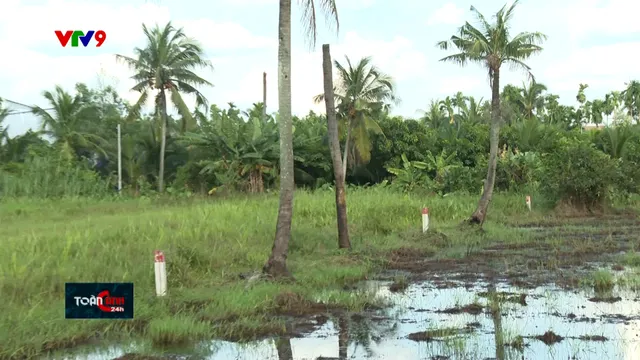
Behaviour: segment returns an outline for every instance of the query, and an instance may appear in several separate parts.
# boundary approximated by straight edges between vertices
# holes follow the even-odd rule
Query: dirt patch
[[[133,353],[128,353],[118,357],[111,360],[162,360],[171,359],[171,356],[159,356],[145,355]]]
[[[409,285],[409,282],[405,279],[397,279],[390,285],[389,289],[390,291],[395,293],[397,292],[401,292],[407,289]]]
[[[295,316],[314,315],[339,309],[338,307],[313,302],[306,299],[301,295],[293,292],[282,292],[275,297],[276,310],[276,314],[281,315]]]
[[[477,315],[483,312],[483,308],[481,305],[473,303],[473,304],[466,305],[462,307],[455,307],[437,311],[435,311],[439,313],[454,314],[468,313],[473,315]]]
[[[587,299],[592,302],[607,303],[614,303],[622,300],[622,298],[618,296],[614,297],[615,296],[597,296]]]
[[[619,264],[616,264],[612,265],[611,269],[614,271],[624,271],[625,269],[625,267]]]
[[[500,302],[506,302],[515,303],[519,304],[523,306],[527,306],[526,297],[528,296],[525,293],[519,294],[504,292],[499,292],[492,294],[485,292],[478,293],[479,297],[489,298],[493,296]]]
[[[571,216],[562,218],[554,217],[548,220],[532,224],[520,224],[515,225],[530,232],[534,240],[519,242],[498,241],[484,246],[459,245],[462,256],[455,258],[437,258],[429,256],[423,256],[416,250],[408,248],[398,249],[389,254],[387,268],[412,272],[412,281],[432,281],[439,287],[450,287],[452,282],[504,281],[523,288],[531,288],[552,283],[566,289],[576,288],[592,263],[612,263],[617,254],[639,245],[636,234],[640,231],[640,220],[634,215],[619,216],[614,214],[584,217]]]
[[[437,329],[419,332],[412,333],[407,336],[408,339],[418,342],[422,342],[441,341],[445,338],[453,336],[469,334],[473,332],[475,328],[469,327],[462,328],[451,328]]]
[[[404,247],[391,251],[387,257],[388,267],[397,270],[401,270],[414,271],[420,268],[419,264],[429,257],[433,256],[435,252],[422,249]]]
[[[565,338],[556,334],[552,331],[548,331],[543,334],[543,335],[533,337],[543,342],[547,345],[552,345],[561,341]]]
[[[578,339],[585,341],[597,341],[601,342],[608,341],[608,338],[603,336],[597,335],[583,335],[585,336],[580,336]]]

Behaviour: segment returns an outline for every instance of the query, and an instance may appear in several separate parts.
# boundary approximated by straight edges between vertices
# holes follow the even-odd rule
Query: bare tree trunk
[[[159,163],[158,190],[158,192],[162,193],[164,189],[164,172],[166,143],[167,121],[167,106],[166,95],[164,89],[161,89],[161,95],[160,93],[161,102],[160,106],[161,128],[161,143]]]
[[[351,120],[349,117],[347,120],[347,131],[345,143],[342,165],[342,170],[344,178],[346,179],[347,167],[348,151],[350,143],[351,131]]]
[[[263,272],[275,278],[284,277],[288,278],[292,277],[286,266],[286,261],[291,232],[293,209],[294,181],[294,173],[292,135],[291,83],[291,0],[280,0],[279,19],[279,37],[278,68],[279,76],[278,80],[279,106],[280,156],[280,198],[276,232],[271,255],[263,268]]]
[[[338,126],[335,111],[334,96],[332,76],[332,65],[330,51],[330,47],[327,43],[322,46],[323,53],[324,91],[324,97],[325,101],[328,126],[328,133],[336,187],[335,191],[336,195],[337,222],[338,232],[339,248],[351,248],[348,229],[345,181],[345,174],[342,170],[342,163],[340,157],[340,146],[338,134]]]
[[[490,138],[490,148],[489,161],[487,175],[482,196],[479,201],[477,208],[471,216],[470,223],[483,225],[492,196],[495,182],[499,142],[500,118],[500,85],[499,81],[500,73],[498,68],[493,74],[492,83],[492,92]]]
[[[267,116],[267,107],[266,103],[267,99],[267,73],[265,72],[263,72],[263,120],[266,120]]]

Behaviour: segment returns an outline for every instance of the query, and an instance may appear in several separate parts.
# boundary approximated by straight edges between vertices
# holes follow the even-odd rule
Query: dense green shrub
[[[618,162],[597,149],[592,143],[566,139],[560,145],[555,153],[547,154],[542,162],[544,167],[541,188],[544,194],[556,202],[562,202],[571,206],[592,209],[606,205],[609,194],[619,180]]]

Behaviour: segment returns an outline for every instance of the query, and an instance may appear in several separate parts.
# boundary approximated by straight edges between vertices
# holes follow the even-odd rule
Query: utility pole
[[[122,167],[121,140],[121,127],[119,123],[117,126],[117,149],[118,163],[117,161],[118,167],[118,191],[120,194],[120,192],[122,188]]]

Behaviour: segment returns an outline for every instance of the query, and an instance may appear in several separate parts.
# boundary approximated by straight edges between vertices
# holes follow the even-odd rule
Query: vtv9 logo
[[[66,47],[71,39],[71,47],[78,47],[80,42],[82,42],[83,46],[87,47],[92,38],[96,41],[96,47],[100,47],[106,39],[106,35],[105,31],[101,30],[96,31],[92,30],[87,31],[86,36],[83,31],[77,30],[68,30],[63,33],[61,30],[56,30],[55,33],[62,47]]]

